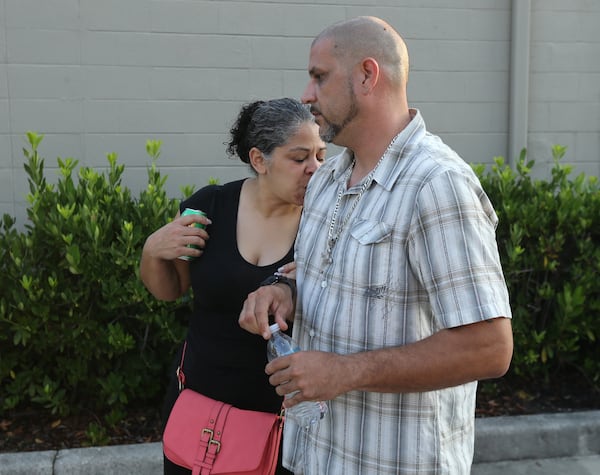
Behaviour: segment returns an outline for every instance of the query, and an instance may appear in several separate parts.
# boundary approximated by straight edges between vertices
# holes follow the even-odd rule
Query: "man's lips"
[[[311,111],[312,114],[315,119],[315,122],[320,125],[320,118],[323,117],[321,113],[317,111]]]

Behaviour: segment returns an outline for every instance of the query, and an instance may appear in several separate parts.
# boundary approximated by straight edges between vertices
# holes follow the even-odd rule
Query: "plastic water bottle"
[[[327,406],[325,402],[319,401],[304,401],[286,410],[285,413],[286,417],[292,419],[303,428],[308,429],[311,425],[315,424],[322,419],[327,411]],[[269,362],[278,357],[294,353],[301,350],[291,337],[281,331],[278,324],[276,323],[270,326],[271,337],[267,344],[267,357]],[[293,397],[298,391],[285,395],[286,398]]]

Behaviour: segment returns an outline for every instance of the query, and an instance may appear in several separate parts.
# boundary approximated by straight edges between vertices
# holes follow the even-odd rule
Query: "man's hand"
[[[276,322],[284,332],[288,327],[287,320],[293,320],[294,303],[291,288],[285,284],[278,283],[274,285],[263,286],[250,293],[244,303],[239,318],[239,323],[242,328],[251,333],[262,335],[265,340],[269,339],[271,335],[269,328],[269,315],[274,316]]]
[[[270,362],[265,369],[266,373],[270,375],[269,382],[276,387],[276,391],[280,396],[298,391],[292,398],[285,399],[284,405],[287,409],[305,400],[320,401],[331,400],[343,393],[347,392],[352,389],[348,384],[349,380],[347,371],[349,367],[345,357],[334,353],[311,351],[302,351],[277,358]]]

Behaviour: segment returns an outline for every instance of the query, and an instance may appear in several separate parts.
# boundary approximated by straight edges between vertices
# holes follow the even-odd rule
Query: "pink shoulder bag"
[[[186,346],[185,342],[181,362],[177,372],[181,391],[170,414],[163,436],[163,450],[166,457],[176,464],[192,470],[192,475],[274,475],[276,468],[284,420],[283,415],[247,410],[238,409],[229,404],[212,399],[189,389],[183,389],[185,378],[183,372],[183,361]]]

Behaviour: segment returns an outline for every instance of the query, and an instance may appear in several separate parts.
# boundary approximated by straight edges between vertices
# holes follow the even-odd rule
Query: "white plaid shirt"
[[[437,137],[428,133],[418,110],[411,110],[412,121],[400,134],[376,170],[373,182],[363,195],[333,249],[333,262],[328,264],[323,259],[334,206],[340,187],[347,188],[344,179],[353,155],[347,151],[326,161],[310,180],[296,248],[298,299],[293,334],[302,349],[347,354],[403,345],[423,339],[442,329],[468,324],[500,316],[511,317],[507,291],[495,240],[496,215],[471,167]],[[301,432],[290,420],[286,422],[284,437],[284,463],[297,474],[316,475],[387,474],[469,474],[473,454],[476,381],[468,384],[431,392],[396,394],[354,391],[328,402],[329,411],[326,417],[308,433]],[[345,191],[340,204],[337,223],[343,223],[362,182]]]

